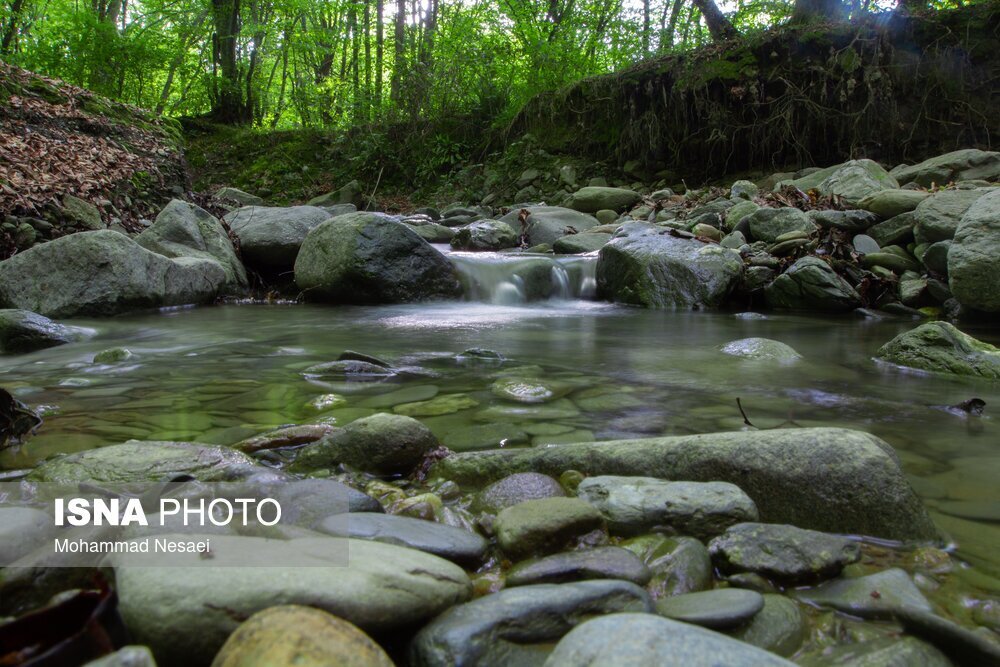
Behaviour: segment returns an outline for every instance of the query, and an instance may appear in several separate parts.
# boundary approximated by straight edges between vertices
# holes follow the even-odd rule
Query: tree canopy
[[[789,20],[827,20],[892,9],[892,0],[695,0],[313,0],[3,0],[0,17],[0,59],[59,78],[120,100],[174,116],[207,116],[222,122],[263,127],[349,127],[376,121],[465,115],[508,119],[534,94],[659,55],[701,46],[714,39],[729,39]],[[952,4],[950,0],[905,0],[910,12]]]

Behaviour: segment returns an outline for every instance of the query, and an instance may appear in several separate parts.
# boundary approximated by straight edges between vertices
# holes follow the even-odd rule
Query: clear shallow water
[[[225,445],[282,425],[324,419],[340,423],[417,401],[450,399],[456,413],[417,416],[455,450],[742,429],[737,396],[757,427],[830,425],[862,429],[882,437],[897,449],[905,469],[942,526],[958,540],[961,555],[995,577],[1000,571],[1000,384],[912,373],[871,360],[878,346],[915,324],[911,321],[768,314],[768,319],[741,319],[730,313],[654,312],[583,301],[550,301],[531,306],[456,303],[376,307],[327,307],[292,305],[223,306],[73,322],[99,331],[90,341],[0,360],[0,384],[32,406],[47,406],[44,427],[25,447],[0,453],[0,469],[26,468],[50,455],[118,443],[130,438],[186,440]],[[333,360],[347,348],[403,365],[420,366],[437,375],[374,383],[341,383],[303,373],[310,365]],[[566,396],[537,407],[517,406],[495,397],[489,389],[498,373],[541,377],[558,385]],[[728,341],[753,335],[789,343],[805,358],[791,365],[777,366],[730,357],[717,350]],[[503,366],[456,363],[452,356],[472,346],[496,350],[508,360]],[[122,345],[136,354],[132,360],[104,366],[91,363],[95,352]],[[983,418],[955,414],[940,408],[977,396],[988,404]],[[968,333],[1000,345],[1000,331],[966,326]]]

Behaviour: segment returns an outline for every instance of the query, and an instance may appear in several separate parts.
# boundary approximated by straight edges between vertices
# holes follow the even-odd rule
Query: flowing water
[[[988,382],[915,373],[872,361],[877,347],[915,324],[907,320],[769,314],[755,317],[729,312],[656,312],[578,299],[593,294],[593,259],[454,254],[471,299],[464,302],[372,307],[332,307],[296,305],[228,305],[73,322],[98,331],[92,340],[0,360],[0,385],[46,413],[42,430],[25,446],[0,453],[0,470],[25,469],[48,456],[137,439],[183,440],[226,445],[279,426],[323,419],[339,423],[390,409],[421,418],[450,448],[458,450],[744,429],[737,398],[756,427],[837,425],[869,431],[889,441],[938,521],[959,542],[959,553],[983,571],[1000,577],[1000,386]],[[424,371],[380,382],[345,382],[306,370],[336,357],[347,348]],[[789,366],[750,361],[721,354],[719,347],[731,340],[753,336],[776,339],[791,345],[805,358]],[[561,398],[535,407],[504,402],[490,388],[498,376],[540,378],[558,388]],[[95,352],[125,345],[135,356],[113,364],[94,364]],[[987,401],[986,413],[978,418],[947,407],[975,396]],[[487,348],[504,355],[503,365],[460,353],[469,348]],[[1000,345],[1000,331],[968,326],[968,333]]]

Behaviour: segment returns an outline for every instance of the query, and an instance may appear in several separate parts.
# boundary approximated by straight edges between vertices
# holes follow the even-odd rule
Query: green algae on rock
[[[1000,379],[1000,349],[969,336],[948,322],[931,322],[899,335],[881,347],[877,353],[877,357],[898,365],[927,371],[985,378],[995,380]]]

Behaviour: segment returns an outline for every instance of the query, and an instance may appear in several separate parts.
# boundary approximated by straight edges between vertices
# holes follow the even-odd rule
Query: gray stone
[[[531,206],[524,209],[515,209],[499,219],[512,227],[518,235],[525,233],[529,245],[533,246],[541,244],[553,245],[557,240],[569,234],[586,232],[599,224],[597,219],[590,215],[567,208],[552,206]],[[521,210],[528,210],[523,230],[520,221]]]
[[[934,646],[913,637],[887,637],[883,638],[833,646],[825,649],[804,654],[797,659],[797,664],[803,667],[831,667],[837,665],[853,667],[955,667],[953,663]]]
[[[963,627],[951,621],[924,610],[917,606],[908,606],[897,610],[893,617],[903,626],[905,631],[926,639],[954,659],[956,663],[964,665],[1000,665],[1000,642],[995,641],[993,633],[981,634]]]
[[[939,192],[921,202],[913,212],[916,221],[914,232],[918,244],[953,239],[963,217],[972,205],[989,192],[995,192],[994,188],[978,188],[970,190],[947,190]]]
[[[295,471],[310,471],[343,463],[362,470],[379,474],[408,474],[421,462],[426,454],[440,446],[432,432],[420,422],[410,417],[396,414],[381,413],[356,420],[316,442],[299,449],[291,469]]]
[[[916,223],[916,216],[911,212],[901,214],[883,222],[876,224],[867,230],[868,235],[880,246],[899,245],[905,245],[913,236],[913,230]]]
[[[859,210],[836,211],[832,210],[815,210],[808,213],[809,219],[815,224],[826,229],[838,229],[850,232],[863,232],[878,222],[878,216],[867,211]]]
[[[878,350],[877,357],[898,365],[932,372],[1000,379],[1000,349],[969,336],[947,322],[930,322],[898,335]]]
[[[485,539],[479,535],[464,529],[421,519],[377,513],[353,512],[349,514],[333,515],[317,524],[317,530],[334,536],[376,541],[419,550],[459,563],[478,565],[484,556],[487,546]]]
[[[963,306],[987,312],[1000,312],[1000,188],[995,188],[970,206],[961,219],[952,244],[947,253],[947,272],[952,293]]]
[[[724,665],[728,667],[790,667],[793,663],[748,644],[709,630],[649,614],[619,613],[591,620],[578,626],[561,639],[543,667],[619,667],[625,665],[655,665],[659,667],[683,667]]]
[[[130,441],[123,444],[102,447],[46,460],[33,470],[27,477],[32,481],[68,484],[79,482],[98,482],[119,483],[163,481],[178,475],[190,475],[202,481],[226,481],[240,479],[261,469],[245,454],[228,448],[180,442]]]
[[[759,593],[749,590],[728,588],[692,593],[664,598],[656,602],[657,613],[668,618],[712,629],[723,629],[736,627],[747,622],[763,609],[764,599]]]
[[[731,636],[739,640],[784,657],[790,657],[798,651],[808,635],[808,626],[804,615],[795,601],[780,595],[768,594],[763,596],[764,606],[747,625],[731,631]]]
[[[505,582],[508,587],[548,583],[552,584],[595,579],[626,580],[644,587],[650,580],[653,574],[639,557],[630,551],[621,547],[609,546],[556,554],[538,559],[521,562],[514,566],[506,575]]]
[[[224,187],[219,189],[216,193],[212,195],[213,199],[219,200],[224,202],[229,201],[234,202],[241,207],[250,206],[263,206],[265,202],[261,197],[247,193],[234,187]]]
[[[943,186],[953,181],[974,180],[984,180],[993,181],[1000,180],[1000,152],[991,152],[974,149],[964,149],[934,157],[912,166],[902,165],[893,169],[891,173],[901,184],[914,183],[922,187]]]
[[[150,647],[161,664],[201,664],[216,653],[242,620],[263,609],[284,604],[301,604],[327,611],[370,633],[389,633],[419,624],[470,598],[471,584],[463,569],[441,558],[415,550],[376,542],[323,537],[284,541],[223,535],[211,537],[212,560],[204,561],[197,553],[173,554],[170,567],[142,567],[142,554],[116,554],[108,559],[114,570],[119,612],[134,639]],[[262,565],[293,561],[303,566],[286,568]],[[343,563],[349,548],[349,563]]]
[[[580,539],[596,531],[603,531],[604,521],[597,509],[580,499],[552,497],[543,499],[530,500],[505,508],[497,515],[494,527],[498,544],[502,550],[514,560],[554,553],[576,545]]]
[[[352,180],[337,190],[315,197],[307,202],[307,206],[324,207],[333,207],[338,205],[353,204],[356,210],[365,208],[367,203],[366,198],[363,194],[361,184],[356,180]]]
[[[313,229],[306,238],[295,261],[295,281],[307,299],[346,303],[397,303],[458,296],[461,288],[451,263],[410,228],[383,215],[370,213],[355,213],[333,218]]]
[[[600,210],[608,209],[620,212],[625,211],[641,201],[642,197],[635,191],[622,188],[600,187],[587,186],[577,191],[567,200],[566,207],[585,213],[595,213]]]
[[[204,209],[180,200],[174,199],[158,214],[153,224],[135,238],[136,243],[150,251],[172,258],[185,257],[213,260],[219,263],[226,274],[225,290],[232,293],[239,293],[246,290],[248,283],[245,269],[236,254],[231,240],[219,221]]]
[[[577,489],[578,497],[596,507],[607,519],[610,531],[617,534],[634,535],[650,532],[689,535],[703,539],[720,534],[733,524],[756,520],[758,513],[753,501],[735,485],[724,482],[673,482],[647,477],[598,476],[585,479]]]
[[[565,497],[565,492],[557,480],[547,475],[530,472],[525,472],[508,476],[484,488],[477,496],[475,506],[479,509],[490,512],[496,512],[528,500],[533,500],[556,497]]]
[[[737,284],[743,269],[743,263],[738,252],[712,244],[671,236],[658,227],[641,223],[630,223],[622,226],[618,234],[600,250],[597,269],[598,295],[619,302],[661,309],[711,307],[718,306]]]
[[[472,452],[452,455],[432,465],[430,476],[454,480],[461,484],[483,484],[519,472],[536,472],[557,476],[570,469],[589,475],[627,475],[699,481],[727,481],[737,484],[755,502],[762,521],[788,524],[832,533],[869,535],[891,539],[937,539],[937,532],[924,507],[910,486],[890,446],[869,433],[835,428],[803,428],[721,433],[558,445],[542,449]]]
[[[463,227],[459,228],[450,242],[452,247],[461,250],[497,250],[515,247],[518,243],[518,236],[509,224],[496,220],[480,220]]]
[[[816,226],[805,213],[798,209],[785,207],[787,208],[761,208],[751,214],[746,218],[752,238],[757,241],[773,242],[779,237],[787,233],[796,231],[810,233],[816,231]]]
[[[87,330],[76,327],[61,325],[48,318],[26,310],[14,309],[0,309],[0,354],[21,354],[81,340],[87,336]]]
[[[83,667],[157,667],[155,660],[148,647],[132,645],[134,646],[126,646],[114,652],[92,661],[85,663]]]
[[[888,189],[873,194],[863,199],[859,203],[860,208],[873,213],[882,218],[887,219],[914,210],[922,201],[932,195],[928,192],[916,190]]]
[[[434,223],[416,226],[410,225],[416,233],[429,243],[450,243],[455,235],[455,231],[448,227]]]
[[[47,543],[58,533],[51,515],[43,511],[26,507],[0,506],[0,568],[10,564]]]
[[[776,308],[822,310],[827,311],[842,311],[851,310],[860,305],[860,296],[848,282],[842,278],[824,261],[815,257],[804,257],[798,260],[765,289],[765,296],[769,306]]]
[[[742,523],[729,527],[724,534],[709,542],[709,550],[717,567],[724,573],[753,572],[768,577],[788,582],[810,581],[838,575],[845,566],[857,561],[861,556],[859,543],[847,538],[781,524]]]
[[[94,205],[84,200],[72,195],[65,195],[62,200],[62,212],[66,217],[71,225],[84,230],[101,230],[106,228],[99,211]]]
[[[747,338],[729,342],[720,349],[725,354],[755,360],[782,363],[791,363],[803,358],[793,348],[781,342],[764,338]]]
[[[760,190],[757,185],[750,181],[744,180],[738,180],[731,185],[730,192],[730,197],[733,199],[751,200],[758,196]]]
[[[578,625],[598,615],[632,611],[647,612],[653,608],[648,596],[641,588],[628,582],[603,580],[563,584],[537,585],[511,588],[452,608],[419,631],[411,643],[410,662],[414,667],[452,667],[456,665],[476,665],[480,667],[495,667],[540,665],[545,658],[545,645],[554,642]]]
[[[863,618],[892,618],[899,610],[912,609],[925,612],[931,612],[930,604],[914,584],[907,573],[901,569],[895,568],[870,575],[852,578],[839,578],[810,589],[793,590],[792,595],[798,599],[817,606],[829,608]]]
[[[804,192],[815,189],[821,195],[838,197],[848,204],[854,205],[869,196],[886,189],[898,189],[899,183],[877,163],[867,159],[850,161],[820,170],[789,183]]]
[[[311,479],[299,479],[290,484],[284,479],[279,478],[269,486],[258,485],[258,488],[266,488],[270,497],[278,501],[288,519],[297,525],[310,528],[340,508],[359,513],[383,512],[382,506],[376,499],[352,487],[332,479],[315,478]]]
[[[557,239],[553,245],[553,250],[558,254],[578,254],[596,251],[603,247],[613,236],[608,233],[583,233],[568,235]]]
[[[505,377],[497,380],[491,385],[491,392],[496,396],[505,400],[518,403],[531,404],[547,403],[563,397],[574,387],[565,383],[553,382],[537,378]]]
[[[762,207],[753,202],[749,201],[740,201],[726,211],[725,214],[724,229],[731,231],[741,222]]]
[[[311,206],[277,207],[248,206],[229,213],[224,218],[240,242],[240,249],[244,262],[250,267],[267,272],[282,272],[290,270],[293,266],[301,245],[309,232],[330,217],[330,213],[321,207]]]
[[[114,315],[132,310],[208,302],[215,299],[226,279],[225,272],[218,262],[187,257],[172,260],[143,248],[127,237],[109,230],[77,233],[35,246],[0,263],[0,306],[29,310],[48,317],[67,317],[75,315]]]
[[[655,599],[705,590],[713,584],[713,570],[708,551],[704,544],[695,538],[687,537],[668,537],[658,534],[637,537],[621,543],[622,547],[628,549],[643,559],[653,576],[646,588]]]

